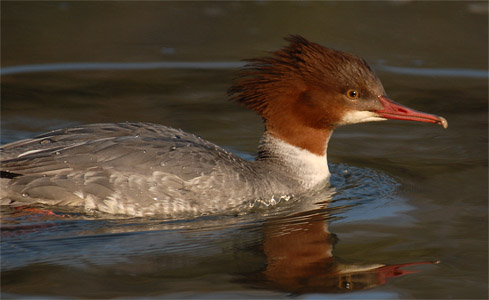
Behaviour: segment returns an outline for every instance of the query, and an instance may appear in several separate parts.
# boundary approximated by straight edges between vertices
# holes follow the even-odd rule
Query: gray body
[[[300,161],[296,154],[284,153],[279,141],[265,135],[256,161],[247,161],[201,138],[170,127],[146,123],[121,123],[117,124],[96,124],[57,130],[29,139],[5,145],[0,148],[2,177],[1,182],[1,203],[10,205],[41,204],[80,208],[84,210],[136,216],[161,215],[168,217],[178,217],[209,214],[226,211],[240,211],[261,203],[268,205],[309,189],[311,184],[304,181],[304,170],[309,168],[290,161]],[[315,179],[315,174],[308,174]]]

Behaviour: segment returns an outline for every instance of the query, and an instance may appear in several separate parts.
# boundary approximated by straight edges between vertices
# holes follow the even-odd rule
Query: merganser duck
[[[41,204],[51,206],[77,207],[88,212],[93,211],[134,216],[158,216],[176,218],[245,210],[258,202],[271,204],[327,185],[330,175],[327,163],[327,146],[334,129],[342,125],[390,119],[407,120],[434,123],[447,127],[447,121],[442,117],[413,110],[388,99],[379,79],[362,58],[316,44],[296,35],[285,38],[290,44],[267,57],[251,59],[238,74],[235,84],[228,91],[231,99],[258,113],[264,121],[265,129],[255,161],[247,161],[200,137],[167,126],[145,123],[95,124],[57,130],[32,138],[1,146],[1,203],[11,205]]]

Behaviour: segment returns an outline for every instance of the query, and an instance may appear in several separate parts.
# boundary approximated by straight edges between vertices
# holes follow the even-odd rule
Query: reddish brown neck
[[[305,126],[292,122],[287,122],[287,120],[280,122],[267,120],[265,123],[267,133],[268,133],[290,144],[320,156],[326,155],[327,145],[330,137],[334,129],[318,129]]]

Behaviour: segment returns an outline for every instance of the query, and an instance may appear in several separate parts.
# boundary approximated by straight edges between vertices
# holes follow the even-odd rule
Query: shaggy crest
[[[298,35],[291,35],[285,38],[289,45],[277,51],[271,52],[272,56],[245,60],[248,62],[239,72],[234,85],[227,91],[232,100],[242,104],[262,115],[267,113],[268,103],[279,97],[288,93],[307,90],[308,86],[312,84],[331,92],[343,93],[354,83],[366,88],[372,81],[377,82],[380,81],[363,59],[357,56],[325,47],[309,41]]]

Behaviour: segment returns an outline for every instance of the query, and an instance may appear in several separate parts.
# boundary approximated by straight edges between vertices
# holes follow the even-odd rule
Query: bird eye
[[[359,96],[359,95],[358,91],[357,91],[353,89],[349,89],[346,94],[348,98],[352,100],[356,100]]]

